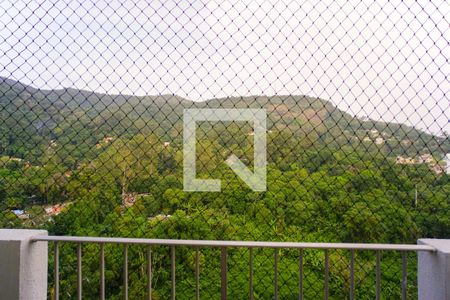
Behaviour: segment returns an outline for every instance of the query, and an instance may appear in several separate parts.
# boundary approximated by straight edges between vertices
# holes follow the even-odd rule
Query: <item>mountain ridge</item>
[[[407,125],[359,118],[339,109],[329,101],[303,95],[278,95],[270,96],[262,95],[215,98],[199,102],[194,101],[175,95],[156,95],[138,96],[117,94],[113,95],[69,88],[50,90],[38,89],[11,79],[0,77],[0,108],[2,106],[0,132],[0,155],[18,154],[7,150],[12,145],[11,140],[19,140],[22,145],[14,148],[32,148],[27,138],[39,136],[47,143],[58,138],[58,131],[74,131],[77,127],[81,131],[87,130],[98,139],[108,134],[120,135],[140,131],[143,127],[148,132],[154,132],[171,137],[180,136],[183,110],[187,108],[266,108],[268,116],[268,128],[294,135],[312,133],[321,136],[323,140],[336,141],[341,139],[343,144],[356,140],[383,138],[383,144],[391,144],[390,148],[406,148],[393,153],[398,155],[404,152],[409,155],[416,153],[430,152],[442,155],[450,151],[449,138],[439,137]],[[43,142],[30,143],[35,146]],[[369,137],[371,130],[373,135],[380,135]],[[387,141],[394,139],[396,143]],[[406,145],[399,146],[400,142]]]

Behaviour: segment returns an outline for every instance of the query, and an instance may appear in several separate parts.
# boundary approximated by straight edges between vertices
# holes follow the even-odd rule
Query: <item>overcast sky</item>
[[[340,108],[356,115],[405,123],[435,132],[445,129],[450,132],[449,66],[450,46],[450,3],[444,0],[428,1],[366,1],[290,1],[222,1],[30,1],[13,0],[0,2],[0,75],[42,88],[72,87],[108,93],[145,94],[175,94],[197,101],[217,97],[245,95],[303,94],[330,100]]]

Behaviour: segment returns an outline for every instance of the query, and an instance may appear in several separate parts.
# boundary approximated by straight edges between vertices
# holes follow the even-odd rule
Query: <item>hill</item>
[[[172,140],[181,138],[183,108],[265,108],[268,113],[268,129],[294,137],[308,136],[315,141],[321,141],[330,147],[365,142],[369,148],[376,146],[381,147],[387,156],[405,155],[412,156],[425,153],[441,156],[450,151],[449,138],[438,137],[402,124],[389,123],[359,119],[337,108],[326,100],[300,95],[231,97],[198,102],[194,102],[175,95],[142,96],[102,94],[69,88],[54,90],[43,90],[34,88],[13,80],[0,77],[0,154],[24,159],[38,163],[51,143],[58,145],[66,145],[71,149],[77,147],[81,150],[76,156],[77,161],[84,159],[87,151],[107,136],[115,136],[130,135],[138,133],[155,133],[163,139]]]

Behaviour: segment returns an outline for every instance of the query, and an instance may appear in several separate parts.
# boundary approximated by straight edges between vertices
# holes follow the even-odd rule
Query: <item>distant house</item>
[[[137,199],[137,194],[133,193],[128,193],[130,194],[126,194],[122,195],[122,202],[123,206],[128,207],[130,207],[134,205]]]
[[[98,149],[102,148],[102,147],[107,145],[113,141],[115,137],[107,136],[105,137],[95,145],[96,149]]]
[[[384,139],[381,137],[377,137],[375,140],[375,144],[378,145],[382,145],[384,143]]]
[[[9,160],[12,161],[18,162],[22,162],[23,159],[14,157],[10,157]]]
[[[24,211],[22,210],[11,210],[11,212],[12,212],[17,216],[24,214]]]
[[[412,145],[413,142],[411,140],[407,139],[408,140],[403,140],[401,141],[401,145],[405,146],[409,146]]]
[[[159,214],[157,215],[156,215],[152,217],[148,217],[148,221],[164,221],[172,217],[171,215]]]
[[[44,210],[47,215],[51,216],[55,216],[61,213],[65,207],[66,208],[69,205],[73,203],[71,202],[65,202],[67,203],[60,204],[56,204],[52,206],[45,207]]]
[[[122,196],[122,205],[125,207],[130,207],[134,205],[139,198],[150,195],[147,193],[140,194],[134,193],[128,193],[123,195]]]
[[[105,143],[109,143],[113,141],[114,139],[114,137],[108,136],[104,138],[103,141]]]
[[[446,158],[446,162],[442,163],[443,162],[437,162],[431,154],[424,154],[422,155],[421,155],[416,158],[400,156],[397,156],[396,160],[396,164],[419,165],[424,164],[428,166],[431,171],[438,175],[440,175],[446,172],[450,175],[450,154],[448,154]]]
[[[414,164],[416,163],[415,159],[411,157],[397,156],[396,160],[396,164]]]
[[[57,205],[46,207],[44,208],[44,212],[45,211],[47,215],[55,216],[61,213],[62,207],[60,204],[55,204]]]
[[[373,129],[369,131],[369,134],[374,137],[379,136],[379,131],[375,129]]]
[[[50,148],[55,148],[59,145],[55,142],[57,141],[51,140],[50,141],[48,147],[48,148],[52,149]]]
[[[29,219],[29,214],[26,214],[24,210],[12,210],[11,212],[15,214],[18,218],[23,219]]]
[[[420,155],[417,160],[419,164],[421,163],[425,163],[430,164],[435,162],[435,161],[432,155],[430,154],[422,154],[424,155]]]
[[[432,166],[430,166],[430,168],[435,174],[439,175],[443,174],[445,170],[445,166],[443,166],[439,164],[435,164]]]

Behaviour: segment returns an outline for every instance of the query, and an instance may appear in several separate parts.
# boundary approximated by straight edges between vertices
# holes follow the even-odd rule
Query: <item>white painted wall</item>
[[[39,235],[48,235],[47,231],[41,230],[0,229],[0,299],[29,300],[42,300],[47,299],[47,279],[48,257],[48,246],[47,242],[34,242],[30,241],[31,237]]]
[[[418,300],[450,299],[450,239],[419,239],[418,244],[430,245],[437,249],[435,252],[423,251],[418,252],[418,270],[417,274],[418,278]]]

